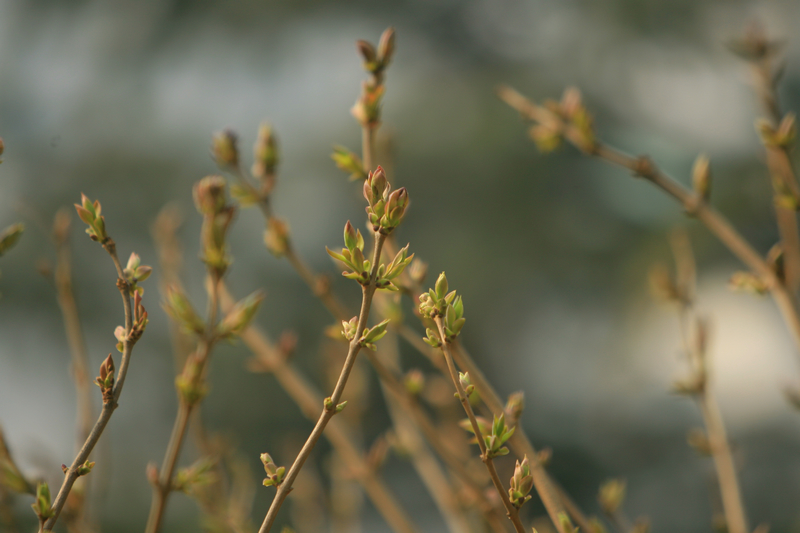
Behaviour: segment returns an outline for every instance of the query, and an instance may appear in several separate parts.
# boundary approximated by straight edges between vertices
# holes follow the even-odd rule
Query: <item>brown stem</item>
[[[445,332],[441,316],[437,316],[433,319],[437,327],[440,337],[443,341],[441,348],[446,360],[451,378],[458,393],[459,399],[469,419],[481,451],[481,458],[485,464],[495,487],[500,496],[509,518],[518,533],[524,533],[525,529],[520,520],[517,508],[512,505],[494,466],[493,460],[489,454],[476,418],[467,396],[460,382],[453,358],[446,340],[447,336]]]
[[[784,254],[785,276],[787,287],[792,295],[796,295],[800,282],[800,234],[798,230],[796,211],[776,201],[775,205],[777,222]],[[752,62],[760,99],[771,126],[777,129],[783,117],[780,108],[774,76],[771,54],[765,54],[761,59]],[[765,143],[766,153],[766,162],[772,179],[777,181],[797,199],[800,199],[800,188],[786,146]],[[775,189],[775,199],[779,199],[780,192]]]
[[[485,498],[481,487],[467,470],[462,460],[456,456],[452,452],[443,442],[433,422],[414,396],[409,393],[398,378],[378,359],[374,353],[366,352],[367,357],[383,383],[396,394],[416,423],[427,440],[459,480],[472,494],[490,524],[496,532],[506,531],[501,521],[498,529],[498,514]]]
[[[153,488],[151,508],[146,527],[146,533],[153,533],[158,532],[161,526],[168,497],[171,491],[171,484],[177,462],[194,405],[181,399],[178,411],[158,479],[158,486]]]
[[[375,131],[378,127],[368,124],[362,126],[362,159],[365,172],[370,173],[374,168],[374,145]]]
[[[765,260],[733,226],[716,210],[682,185],[662,171],[646,157],[636,158],[598,142],[592,148],[590,154],[632,171],[636,175],[646,179],[681,203],[687,212],[699,220],[738,258],[765,281],[789,329],[800,356],[800,313],[797,300]],[[552,116],[544,109],[532,103],[516,91],[508,87],[500,87],[497,92],[500,98],[526,118],[537,122],[542,119],[551,120]],[[580,141],[581,134],[574,127],[563,124],[565,137],[578,147],[584,146]]]
[[[708,356],[706,352],[707,339],[699,338],[693,341],[688,334],[689,324],[697,323],[699,327],[702,323],[696,316],[693,298],[696,284],[695,263],[690,244],[685,236],[676,235],[672,241],[673,252],[679,272],[679,289],[685,293],[679,312],[679,319],[683,348],[689,359],[692,373],[701,383],[695,398],[701,411],[716,472],[728,531],[732,533],[748,533],[749,529],[734,461],[723,420],[718,405],[710,387]],[[705,337],[707,332],[697,330],[696,335]]]
[[[157,533],[160,529],[162,523],[167,501],[172,488],[171,483],[186,433],[192,412],[199,399],[191,402],[180,396],[178,411],[162,465],[159,473],[157,486],[153,486],[153,494],[151,502],[151,507],[145,531],[149,533]],[[195,364],[199,365],[198,374],[204,375],[212,348],[218,339],[215,333],[219,303],[219,289],[220,281],[218,277],[213,271],[209,271],[208,277],[209,281],[208,316],[206,324],[206,330],[198,344],[196,360],[187,360],[186,364]]]
[[[362,287],[362,304],[357,323],[356,334],[350,343],[347,356],[338,380],[333,392],[330,397],[333,409],[324,408],[315,426],[281,484],[279,485],[274,499],[258,533],[265,533],[270,530],[284,501],[302,467],[319,439],[328,423],[335,414],[335,408],[339,403],[351,371],[361,347],[360,338],[367,324],[368,316],[376,286],[377,271],[379,266],[381,249],[386,236],[376,233],[370,276],[368,285]]]
[[[559,518],[560,514],[566,510],[583,531],[591,531],[591,524],[575,503],[570,500],[569,510],[566,508],[558,492],[554,486],[554,482],[539,461],[537,452],[519,423],[516,431],[508,442],[517,457],[528,456],[535,489],[559,533],[564,533],[562,524]],[[455,342],[451,351],[458,365],[468,372],[480,395],[491,412],[498,413],[503,411],[504,405],[500,397],[478,366],[462,346]]]
[[[53,514],[42,526],[42,531],[52,531],[70,492],[75,482],[79,478],[78,469],[87,461],[90,454],[99,439],[116,407],[124,384],[129,364],[132,349],[136,341],[128,339],[123,344],[123,350],[121,362],[113,390],[112,399],[104,404],[99,417],[65,475],[64,480],[51,508]],[[122,297],[125,315],[125,327],[126,333],[131,333],[133,325],[133,316],[131,299],[123,271],[117,255],[114,242],[109,238],[103,245],[104,249],[108,252],[116,268],[118,277],[117,285]]]
[[[369,467],[340,419],[332,418],[323,434],[346,464],[348,468],[364,487],[366,493],[393,531],[400,533],[417,531],[405,512],[388,489]],[[321,395],[297,370],[287,363],[285,358],[256,327],[251,325],[242,332],[241,338],[255,356],[256,371],[269,371],[274,375],[281,386],[289,395],[309,420],[315,420],[318,415],[317,408],[323,400]],[[220,290],[223,310],[229,310],[235,302],[223,285]]]

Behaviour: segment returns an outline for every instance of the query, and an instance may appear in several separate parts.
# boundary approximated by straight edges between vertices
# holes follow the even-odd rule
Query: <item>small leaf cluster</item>
[[[101,214],[101,203],[96,199],[93,203],[84,193],[82,196],[81,205],[74,204],[81,220],[89,226],[86,230],[91,239],[103,244],[107,242],[109,238],[106,232],[104,218]]]
[[[445,273],[443,271],[438,278],[433,289],[419,296],[419,311],[423,318],[433,318],[444,316],[443,324],[446,337],[444,342],[450,342],[458,336],[465,322],[463,302],[461,297],[456,295],[456,291],[448,292],[449,287]],[[430,328],[426,328],[427,335],[423,340],[434,348],[443,345],[438,333]]]
[[[137,282],[144,281],[152,274],[152,267],[144,265],[141,265],[141,260],[138,254],[132,252],[126,266],[123,271],[125,278],[129,285],[130,292],[139,291],[142,295],[144,290],[137,286]]]
[[[583,104],[580,91],[576,88],[571,87],[566,89],[560,102],[549,100],[545,101],[543,107],[538,108],[539,114],[537,122],[529,131],[530,136],[541,152],[547,153],[559,148],[569,128],[575,133],[569,137],[582,151],[589,153],[593,152],[596,142],[592,118]]]
[[[345,271],[341,274],[346,278],[356,280],[361,284],[366,286],[369,282],[371,262],[364,257],[363,251],[365,243],[362,235],[360,231],[353,228],[349,220],[344,227],[344,240],[345,246],[339,254],[325,247],[328,254],[335,259],[343,263],[351,271]]]
[[[510,451],[504,445],[509,438],[514,434],[516,428],[507,426],[505,420],[505,414],[498,415],[500,416],[495,415],[490,428],[487,420],[481,417],[476,417],[480,432],[486,446],[487,459],[490,459],[495,457],[507,455]],[[469,419],[464,419],[459,422],[460,426],[474,434],[474,429]]]
[[[179,470],[170,486],[174,490],[189,494],[201,487],[206,486],[214,482],[216,478],[212,470],[216,463],[214,459],[210,457],[202,457],[190,466]]]
[[[374,172],[370,172],[363,186],[363,194],[369,205],[365,208],[373,230],[383,235],[389,235],[401,222],[409,203],[408,193],[404,187],[393,191],[382,167],[378,166]]]
[[[518,510],[526,502],[533,497],[529,494],[533,486],[533,480],[527,456],[524,456],[523,461],[516,460],[516,464],[514,474],[510,481],[510,485],[508,490],[510,503]]]
[[[375,351],[377,345],[373,344],[385,336],[387,332],[387,326],[391,319],[385,319],[385,320],[376,325],[368,330],[365,327],[365,331],[359,340],[359,346]]]
[[[38,517],[42,521],[46,520],[54,515],[54,511],[51,507],[51,496],[48,484],[44,482],[37,483],[36,492],[36,497],[34,502],[31,506]]]
[[[265,469],[267,476],[263,481],[263,485],[268,487],[272,486],[278,487],[283,481],[286,469],[282,466],[278,467],[273,461],[271,457],[268,453],[263,453],[260,457]]]

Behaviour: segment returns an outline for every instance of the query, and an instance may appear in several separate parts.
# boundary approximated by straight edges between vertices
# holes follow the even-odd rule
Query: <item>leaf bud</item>
[[[338,168],[348,173],[350,181],[354,181],[367,178],[367,173],[364,169],[362,161],[356,154],[341,146],[335,146],[331,157]]]
[[[533,486],[533,480],[527,456],[524,456],[523,461],[516,461],[514,474],[510,481],[509,490],[509,501],[518,509],[527,501],[532,498],[529,494]]]
[[[233,335],[240,335],[253,318],[265,296],[262,290],[257,290],[235,304],[218,326],[218,334],[222,337],[229,337]]]
[[[377,72],[380,68],[377,55],[375,49],[372,44],[364,40],[357,40],[356,45],[357,49],[363,60],[364,69],[371,73]]]
[[[45,520],[53,516],[54,512],[51,508],[51,497],[48,485],[44,482],[37,483],[36,492],[36,498],[34,502],[31,506],[36,514],[41,520]]]
[[[277,257],[282,257],[289,251],[289,238],[290,232],[288,223],[284,220],[277,217],[270,217],[264,236],[264,242],[266,247],[271,253]]]
[[[216,175],[211,175],[204,178],[195,184],[193,188],[193,195],[195,204],[198,211],[204,215],[214,215],[219,213],[225,208],[226,202],[225,192],[226,182],[223,177]]]
[[[625,481],[620,479],[610,479],[601,486],[598,495],[598,501],[601,507],[606,514],[612,515],[618,511],[625,499],[626,487]]]
[[[692,183],[695,194],[705,202],[709,201],[711,184],[710,165],[709,159],[705,155],[701,154],[697,158],[694,164],[692,174]]]
[[[263,122],[259,127],[257,139],[254,146],[254,162],[251,170],[254,177],[262,180],[262,193],[269,194],[274,186],[274,179],[269,178],[274,174],[279,161],[279,154],[277,144],[277,140],[269,124]]]
[[[16,244],[24,231],[24,225],[21,223],[16,223],[4,229],[0,235],[0,257],[4,254]]]
[[[239,163],[239,156],[237,144],[238,140],[237,135],[231,129],[226,129],[214,135],[212,142],[212,150],[214,158],[218,166],[223,167],[238,167]]]
[[[404,385],[407,392],[413,396],[416,396],[420,394],[424,388],[425,384],[425,377],[422,371],[418,369],[411,369],[406,374],[404,378]]]
[[[391,61],[395,50],[395,35],[396,33],[393,27],[388,27],[382,34],[379,41],[377,52],[377,60],[380,65],[380,69],[383,70],[387,68]]]

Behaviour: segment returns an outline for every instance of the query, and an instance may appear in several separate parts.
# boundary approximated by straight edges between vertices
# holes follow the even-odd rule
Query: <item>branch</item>
[[[278,487],[275,497],[258,533],[266,533],[270,530],[284,501],[303,465],[309,456],[331,418],[335,415],[350,373],[361,348],[360,337],[366,327],[373,296],[376,289],[377,274],[380,261],[380,254],[386,235],[375,233],[375,242],[368,285],[362,286],[362,302],[356,329],[356,334],[350,342],[347,356],[338,380],[333,392],[323,409],[315,426],[285,477]]]
[[[524,533],[525,529],[520,520],[518,510],[513,506],[494,466],[493,460],[489,454],[479,425],[468,399],[468,397],[461,384],[455,367],[441,316],[432,318],[436,324],[442,344],[441,348],[446,360],[452,381],[457,391],[459,399],[468,417],[481,451],[481,458],[485,464],[495,487],[500,496],[509,518],[513,524],[517,533]]]
[[[118,275],[117,286],[122,297],[125,317],[125,337],[120,367],[110,397],[104,399],[103,407],[99,417],[70,467],[66,471],[64,480],[51,509],[51,516],[45,521],[40,524],[40,529],[47,532],[52,531],[70,492],[75,482],[80,475],[79,470],[86,461],[109,421],[118,404],[118,400],[122,391],[129,366],[132,349],[138,339],[134,334],[134,315],[131,301],[130,286],[124,273],[116,252],[116,246],[113,240],[106,235],[101,241],[103,247],[111,257]]]
[[[586,153],[627,169],[650,182],[677,200],[686,209],[687,213],[698,219],[739,259],[755,273],[763,279],[778,307],[790,331],[796,346],[800,351],[800,313],[796,299],[768,263],[732,225],[700,196],[696,195],[662,171],[648,158],[643,156],[636,158],[623,153],[592,138],[587,140],[585,132],[565,122],[557,115],[549,110],[534,104],[510,87],[500,87],[497,92],[500,98],[526,118],[540,124],[544,122],[567,140]]]

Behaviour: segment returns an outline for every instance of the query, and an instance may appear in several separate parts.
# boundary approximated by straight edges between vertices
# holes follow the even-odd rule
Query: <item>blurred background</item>
[[[334,289],[354,308],[360,291],[342,278],[323,248],[341,246],[341,228],[348,219],[363,225],[363,198],[328,156],[336,143],[358,151],[361,131],[349,113],[365,76],[353,42],[360,38],[375,42],[389,24],[397,29],[397,52],[388,74],[381,135],[393,185],[408,187],[412,205],[396,237],[430,265],[431,283],[442,269],[465,300],[467,323],[461,339],[501,393],[526,392],[525,427],[535,446],[553,448],[551,471],[587,512],[597,514],[596,488],[611,476],[628,480],[627,514],[650,517],[654,531],[708,532],[716,507],[710,460],[698,457],[686,443],[686,432],[702,423],[693,402],[669,393],[671,383],[685,372],[676,311],[653,300],[646,278],[653,263],[671,263],[668,235],[677,226],[688,230],[699,264],[698,308],[711,319],[714,387],[741,467],[743,494],[751,524],[769,523],[774,531],[800,531],[800,419],[783,398],[782,388],[798,380],[797,354],[771,300],[728,291],[728,277],[741,265],[668,197],[641,180],[568,147],[550,155],[539,155],[517,114],[494,97],[495,85],[506,82],[533,99],[558,98],[568,84],[581,87],[601,138],[633,154],[646,153],[685,184],[698,152],[710,155],[714,177],[713,203],[764,253],[777,239],[769,180],[753,121],[759,114],[747,66],[725,48],[754,19],[785,41],[786,72],[780,92],[786,110],[800,107],[800,2],[786,1],[529,0],[287,1],[107,1],[5,0],[0,3],[0,132],[6,147],[0,172],[0,228],[21,220],[28,227],[21,241],[0,263],[0,421],[9,445],[27,474],[61,485],[60,464],[72,461],[76,408],[69,353],[52,282],[35,267],[56,257],[49,233],[55,211],[80,200],[81,191],[102,202],[107,227],[123,258],[135,250],[147,265],[158,266],[149,227],[162,207],[174,201],[183,213],[184,283],[198,310],[204,308],[203,265],[197,258],[200,219],[192,206],[191,185],[217,170],[208,152],[212,134],[228,126],[239,133],[246,166],[259,123],[268,119],[279,137],[282,159],[273,206],[290,224],[298,252],[315,270],[331,275]],[[144,465],[161,461],[175,414],[174,367],[166,316],[157,303],[158,268],[145,284],[150,326],[136,349],[124,394],[96,455],[102,497],[95,507],[105,531],[142,531],[151,499]],[[244,345],[221,345],[214,355],[202,417],[207,427],[235,444],[252,469],[256,486],[252,517],[260,524],[275,490],[262,487],[259,454],[269,450],[278,463],[289,465],[311,426],[271,376],[246,372]],[[274,338],[291,329],[299,339],[293,363],[322,389],[329,390],[323,354],[344,350],[322,334],[333,321],[286,262],[271,256],[262,245],[263,221],[258,211],[241,211],[232,230],[230,288],[240,296],[262,287],[268,294],[255,322]],[[73,217],[74,287],[89,349],[92,373],[114,347],[113,329],[123,322],[112,264]],[[417,476],[400,454],[391,454],[381,474],[424,531],[442,531],[445,525]],[[365,448],[391,424],[376,380],[366,368],[361,433]],[[164,531],[198,531],[197,507],[188,497],[172,496]],[[323,441],[307,468],[325,492],[330,488],[330,447]],[[360,512],[362,532],[388,530],[367,500]],[[30,497],[16,498],[17,519],[31,527]],[[403,370],[425,362],[403,343]],[[526,509],[526,521],[544,513],[536,499]],[[189,464],[198,455],[189,445],[180,464]],[[293,519],[288,506],[279,520]]]

